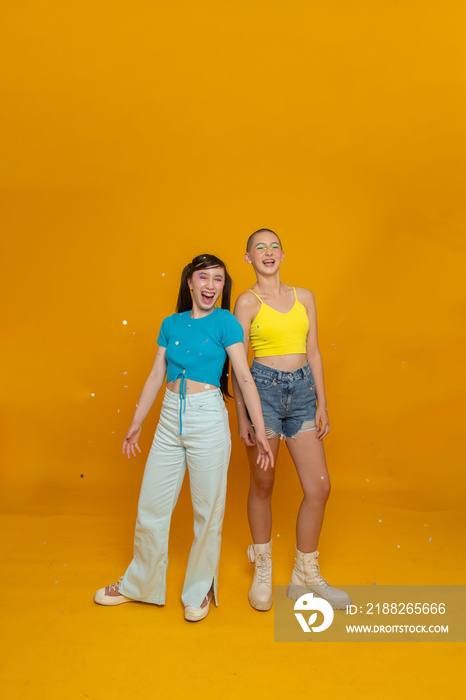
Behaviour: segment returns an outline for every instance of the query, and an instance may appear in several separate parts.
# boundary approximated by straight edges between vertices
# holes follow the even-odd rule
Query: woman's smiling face
[[[225,271],[223,267],[211,267],[193,272],[192,277],[188,279],[188,284],[193,296],[193,308],[199,312],[204,313],[210,313],[214,308],[217,301],[222,293],[225,282]]]
[[[271,232],[259,232],[254,237],[250,243],[248,251],[245,255],[245,258],[248,263],[252,264],[255,270],[267,274],[271,271],[277,270],[284,258],[284,254],[278,236]]]

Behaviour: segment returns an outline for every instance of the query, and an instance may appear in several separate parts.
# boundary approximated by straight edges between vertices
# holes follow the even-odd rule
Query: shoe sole
[[[273,599],[272,597],[269,601],[263,602],[259,602],[255,601],[250,595],[248,596],[250,605],[256,610],[261,611],[267,611],[271,609],[273,604]]]
[[[184,616],[187,621],[191,622],[195,622],[200,621],[206,618],[209,612],[210,604],[206,606],[206,611],[205,609],[201,609],[202,612],[200,613],[196,610],[188,610],[186,607]]]
[[[96,593],[94,597],[94,602],[100,605],[105,606],[114,606],[129,602],[134,602],[133,600],[128,598],[124,596],[101,596]]]
[[[347,605],[351,605],[351,600],[347,603],[343,603],[333,602],[328,600],[317,592],[312,588],[308,588],[301,586],[297,586],[290,583],[288,587],[287,593],[287,597],[292,600],[296,601],[304,594],[312,592],[314,596],[322,599],[327,601],[331,605],[333,609],[340,610],[346,610]]]

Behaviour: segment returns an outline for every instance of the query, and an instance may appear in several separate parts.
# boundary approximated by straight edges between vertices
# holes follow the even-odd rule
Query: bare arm
[[[127,455],[129,460],[131,455],[136,456],[135,447],[140,454],[141,451],[138,444],[142,424],[153,404],[164,382],[166,371],[166,348],[159,346],[157,351],[152,369],[145,383],[130,427],[125,437],[122,448],[122,453]]]
[[[330,427],[327,410],[327,402],[325,390],[323,366],[321,355],[318,343],[317,324],[317,315],[314,295],[307,289],[299,289],[302,302],[307,311],[309,322],[309,330],[307,338],[306,355],[314,378],[318,407],[316,413],[316,434],[319,439],[323,439],[330,431]]]
[[[234,375],[241,390],[241,394],[246,405],[253,422],[255,433],[255,443],[257,444],[258,454],[257,464],[265,471],[269,466],[274,467],[273,456],[267,439],[265,433],[265,428],[259,395],[248,366],[242,343],[236,343],[226,348],[233,369]]]
[[[246,359],[248,358],[249,338],[250,327],[253,319],[256,316],[260,306],[258,300],[250,293],[245,292],[238,297],[234,311],[234,315],[240,323],[243,329],[244,339],[244,348]],[[239,436],[246,446],[252,446],[256,444],[254,428],[247,415],[246,406],[242,390],[235,373],[232,374],[232,385],[236,406]]]

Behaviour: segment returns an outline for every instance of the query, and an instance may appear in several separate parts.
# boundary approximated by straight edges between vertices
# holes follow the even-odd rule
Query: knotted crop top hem
[[[309,321],[306,309],[298,300],[294,286],[295,303],[288,313],[280,312],[266,304],[254,291],[250,290],[261,302],[261,308],[250,326],[250,341],[256,357],[260,357],[306,353],[306,341],[309,328]]]

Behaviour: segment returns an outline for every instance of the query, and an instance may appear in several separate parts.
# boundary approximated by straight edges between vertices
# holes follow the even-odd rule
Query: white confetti
[[[91,393],[91,396],[94,397],[95,395],[95,393]]]
[[[161,276],[164,277],[165,275],[165,273],[162,273]]]
[[[135,333],[137,332],[133,332],[133,335],[137,334]]]
[[[56,584],[60,581],[56,580],[58,581],[55,581],[55,585]]]
[[[371,481],[367,478],[366,477],[366,482],[370,482]]]
[[[209,384],[205,384],[205,388],[206,390],[210,388],[210,385]]]
[[[126,371],[121,374],[126,375],[127,375],[127,371]]]
[[[127,325],[127,321],[125,320],[124,319],[122,323],[124,324],[122,325]]]
[[[398,543],[397,548],[400,548],[400,545]]]
[[[46,544],[46,541],[44,541],[43,544]]]
[[[124,385],[124,388],[128,388],[128,386],[126,385]]]
[[[117,409],[117,413],[120,413],[120,409]]]
[[[280,537],[280,534],[277,534],[277,537]]]
[[[432,536],[429,540],[430,543],[432,540]]]
[[[324,476],[319,477],[323,480],[324,478]]]
[[[179,341],[175,341],[175,345],[179,345]]]
[[[380,518],[378,522],[381,523],[382,521]]]

